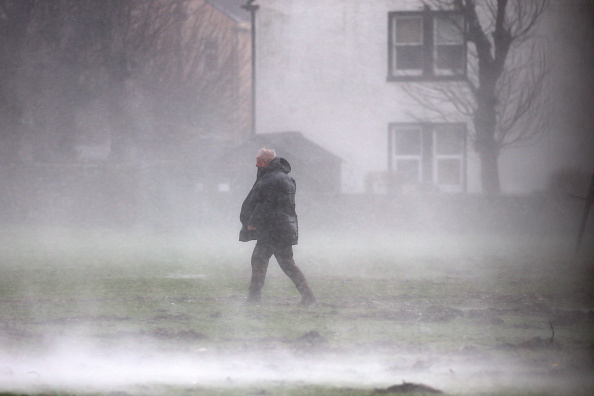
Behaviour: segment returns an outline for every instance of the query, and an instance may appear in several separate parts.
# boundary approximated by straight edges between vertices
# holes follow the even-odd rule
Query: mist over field
[[[592,233],[588,234],[582,253],[574,257],[575,239],[571,233],[479,232],[459,231],[393,230],[381,224],[379,213],[357,214],[368,222],[347,222],[336,228],[304,219],[301,239],[294,256],[318,296],[319,306],[307,308],[298,305],[299,295],[272,258],[260,306],[245,305],[250,273],[249,260],[253,244],[237,242],[237,227],[173,231],[94,229],[63,227],[5,228],[2,233],[2,261],[0,341],[0,389],[14,392],[162,394],[243,394],[247,391],[285,394],[366,394],[405,382],[427,385],[449,394],[568,394],[588,394],[593,388],[591,373],[592,317]]]
[[[450,93],[446,106],[465,110],[469,128],[440,130],[443,119],[429,115],[434,102],[423,108],[402,93],[397,67],[386,78],[387,50],[386,18],[412,12],[415,2],[337,2],[259,1],[258,95],[252,96],[251,1],[0,0],[0,394],[105,395],[367,395],[410,391],[456,395],[594,395],[594,215],[591,210],[594,141],[592,133],[592,29],[581,7],[560,14],[567,2],[556,1],[539,34],[556,40],[520,40],[526,52],[506,63],[509,73],[498,88],[508,101],[490,97],[483,101],[499,114],[497,132],[523,144],[503,151],[505,137],[488,142],[470,127],[477,119],[470,95]],[[241,204],[256,180],[256,152],[265,144],[291,163],[300,236],[293,255],[318,299],[317,306],[301,306],[299,293],[272,257],[259,305],[247,304],[254,241],[239,243]],[[404,131],[413,153],[396,149],[396,127],[414,122],[420,128]],[[539,9],[540,0],[516,1],[514,11],[524,16]],[[495,147],[495,166],[484,172],[481,155]],[[543,91],[546,97],[536,113],[525,102]],[[459,42],[439,53],[458,54]],[[403,30],[420,26],[417,16]],[[514,77],[526,82],[520,94]],[[522,67],[538,58],[538,67]],[[591,2],[578,2],[591,13]],[[439,54],[422,47],[424,56]],[[454,140],[437,140],[440,132]],[[347,8],[335,13],[333,3]],[[363,34],[381,38],[372,43]]]

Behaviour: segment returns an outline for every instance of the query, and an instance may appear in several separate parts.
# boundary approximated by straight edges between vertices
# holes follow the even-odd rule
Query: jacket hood
[[[275,157],[274,159],[270,161],[270,162],[266,168],[261,168],[266,172],[270,172],[278,170],[280,170],[288,174],[291,170],[291,167],[289,163],[286,159],[279,157]]]

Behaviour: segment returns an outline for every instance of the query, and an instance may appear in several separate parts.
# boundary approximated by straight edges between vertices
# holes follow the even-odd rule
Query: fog
[[[256,351],[227,355],[204,349],[188,352],[166,352],[127,342],[124,347],[105,349],[94,348],[75,334],[63,340],[58,340],[51,351],[30,356],[1,355],[4,363],[0,377],[4,390],[19,392],[41,392],[51,389],[76,393],[96,393],[124,392],[128,394],[168,394],[173,389],[193,389],[196,393],[209,387],[255,389],[277,386],[276,391],[293,389],[303,384],[372,390],[376,387],[400,383],[403,378],[408,382],[423,383],[458,394],[483,394],[485,390],[505,393],[515,391],[565,395],[568,389],[587,389],[593,385],[585,374],[572,375],[566,378],[550,378],[544,370],[538,372],[513,359],[487,357],[482,359],[455,356],[418,354],[408,352],[385,354],[324,354],[320,356],[303,356],[288,350]],[[429,365],[431,369],[422,369],[423,364]]]
[[[272,258],[261,306],[245,305],[252,243],[237,243],[237,226],[224,229],[169,231],[37,227],[3,232],[3,317],[0,323],[0,388],[5,391],[30,393],[45,392],[152,394],[191,393],[264,391],[276,394],[322,385],[323,389],[359,389],[363,394],[407,381],[458,394],[507,393],[588,394],[593,387],[588,346],[592,335],[587,280],[592,261],[593,233],[587,233],[583,252],[574,258],[575,234],[542,233],[506,232],[395,230],[372,218],[359,228],[349,221],[341,227],[318,224],[304,216],[300,243],[295,248],[295,258],[311,282],[321,305],[309,308],[298,307],[297,293]],[[455,318],[432,319],[427,310],[437,305],[453,310]],[[546,344],[551,336],[548,320],[555,324],[555,344]],[[581,283],[573,276],[586,276]]]
[[[100,394],[207,394],[214,392],[273,394],[327,390],[371,392],[406,381],[457,394],[590,394],[594,389],[592,353],[594,236],[594,215],[587,217],[594,162],[591,103],[591,28],[570,11],[558,20],[548,15],[542,34],[551,36],[552,82],[545,93],[557,108],[549,129],[537,139],[499,155],[501,194],[484,195],[475,134],[464,135],[464,154],[455,153],[460,179],[452,184],[438,183],[436,156],[413,160],[433,174],[412,181],[395,174],[386,131],[396,122],[409,122],[400,108],[393,114],[391,100],[406,101],[399,93],[373,94],[386,83],[349,60],[344,77],[336,70],[322,72],[315,58],[296,60],[276,50],[300,36],[295,30],[276,37],[274,27],[292,27],[275,2],[261,1],[262,35],[256,131],[251,116],[248,12],[223,8],[236,2],[216,1],[226,18],[200,2],[129,2],[110,9],[108,2],[80,1],[59,3],[7,1],[0,14],[0,112],[0,392]],[[290,162],[297,184],[296,209],[299,219],[299,244],[294,247],[295,259],[314,289],[320,305],[300,307],[297,292],[272,258],[260,306],[246,305],[254,242],[239,243],[239,210],[256,178],[255,155],[265,145]],[[294,64],[286,70],[312,73],[291,78],[289,73],[270,72],[289,59]],[[353,9],[337,15],[333,23],[353,24]],[[322,47],[324,42],[313,33],[318,55],[339,54]],[[361,9],[381,16],[384,27],[386,10],[365,5]],[[343,59],[363,58],[347,45]],[[332,75],[333,90],[325,89],[324,72]],[[287,1],[289,12],[310,12]],[[575,31],[563,27],[576,16]],[[341,44],[347,37],[328,29]],[[295,47],[309,53],[308,40]],[[579,227],[585,230],[577,252]],[[347,87],[345,77],[360,76]],[[565,45],[565,58],[556,56]]]

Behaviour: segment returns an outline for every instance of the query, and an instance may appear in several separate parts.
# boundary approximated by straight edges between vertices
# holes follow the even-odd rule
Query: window
[[[400,17],[394,19],[394,39],[395,45],[394,58],[394,66],[397,71],[403,75],[421,75],[423,68],[423,39],[422,18],[418,17]]]
[[[422,129],[411,127],[413,128],[402,128],[394,136],[395,143],[394,147],[395,155],[395,164],[399,174],[406,180],[410,182],[418,181],[421,175],[422,137]]]
[[[419,12],[389,12],[388,80],[392,81],[421,80],[436,80],[463,79],[466,74],[466,42],[464,38],[465,24],[462,14],[451,11],[432,11],[427,9]]]
[[[434,139],[435,174],[435,182],[440,185],[461,185],[463,180],[462,176],[463,172],[465,130],[458,125],[452,125],[444,124],[435,126],[433,135]]]
[[[436,15],[434,19],[434,52],[433,54],[434,66],[433,70],[436,75],[463,75],[464,71],[464,65],[466,60],[464,39],[462,34],[463,24],[463,19],[461,15],[457,14],[447,14],[443,15]]]
[[[388,169],[401,184],[433,184],[439,186],[441,191],[465,191],[466,133],[465,125],[460,123],[428,124],[406,124],[394,123],[389,125],[389,144]]]

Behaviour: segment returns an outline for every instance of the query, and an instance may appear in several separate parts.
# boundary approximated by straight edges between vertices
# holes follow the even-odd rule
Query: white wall
[[[411,105],[411,99],[402,92],[399,83],[387,82],[387,38],[388,12],[409,9],[421,9],[420,1],[332,0],[259,0],[260,9],[257,15],[257,132],[264,133],[282,131],[300,131],[307,137],[343,159],[343,192],[363,192],[365,175],[369,172],[384,172],[387,167],[387,131],[389,122],[408,122],[415,121],[406,113],[412,111],[418,117],[425,117],[424,110]],[[529,192],[544,188],[551,163],[547,151],[524,152],[510,149],[502,154],[500,165],[503,192]],[[470,149],[468,160],[468,192],[480,192],[480,172],[478,156]],[[552,142],[545,140],[540,142],[541,148],[549,148]]]
[[[393,85],[386,82],[387,68],[387,22],[388,2],[345,0],[341,1],[331,0],[304,1],[296,0],[259,0],[257,45],[258,53],[258,76],[257,93],[258,103],[257,126],[258,132],[297,130],[303,132],[305,136],[344,159],[343,174],[343,191],[362,191],[364,175],[370,171],[385,171],[387,162],[387,126],[389,122],[403,120],[403,108],[398,104],[400,95]]]

